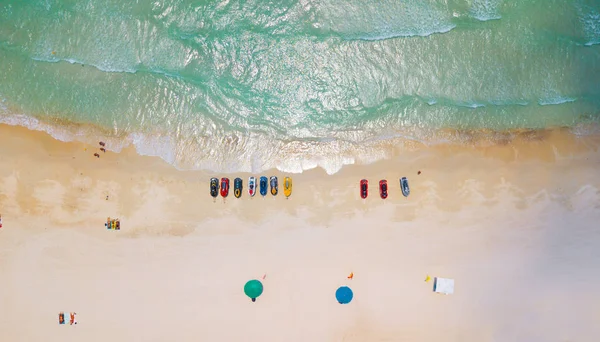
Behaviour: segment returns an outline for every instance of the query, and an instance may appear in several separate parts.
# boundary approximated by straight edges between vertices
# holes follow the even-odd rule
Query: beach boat
[[[229,188],[229,179],[227,178],[221,178],[221,188],[220,192],[222,197],[225,198],[228,196]]]
[[[211,178],[210,183],[210,195],[214,198],[216,198],[218,196],[219,188],[219,182],[217,178]]]
[[[361,198],[366,199],[368,195],[368,180],[364,179],[363,178],[360,182],[360,192]]]
[[[249,185],[248,192],[249,194],[252,198],[255,194],[256,186],[256,180],[254,176],[249,177],[248,187]]]
[[[259,184],[260,188],[260,193],[263,197],[266,196],[268,185],[268,181],[267,177],[261,175]]]
[[[243,182],[241,178],[235,178],[234,183],[234,195],[236,198],[240,198],[242,194],[243,184]]]
[[[284,182],[284,194],[288,199],[291,195],[292,191],[292,179],[289,177],[285,177]]]
[[[278,193],[278,178],[275,176],[271,176],[270,179],[271,194],[275,197]]]
[[[406,177],[402,177],[400,180],[400,184],[402,192],[405,197],[408,197],[410,193],[410,190],[407,179]]]
[[[382,199],[386,199],[388,196],[388,189],[387,180],[380,180],[379,185],[380,195]]]

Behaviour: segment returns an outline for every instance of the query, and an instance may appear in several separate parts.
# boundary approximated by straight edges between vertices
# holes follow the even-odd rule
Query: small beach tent
[[[435,277],[434,280],[434,286],[433,288],[434,292],[438,293],[447,294],[452,294],[454,291],[454,279],[445,278],[441,278]]]
[[[244,288],[244,292],[247,296],[251,298],[253,302],[261,295],[263,291],[263,287],[262,283],[258,280],[250,280],[245,284]]]
[[[351,302],[353,298],[353,294],[352,290],[348,287],[347,286],[343,286],[338,288],[335,294],[336,298],[337,301],[341,304],[347,304]]]

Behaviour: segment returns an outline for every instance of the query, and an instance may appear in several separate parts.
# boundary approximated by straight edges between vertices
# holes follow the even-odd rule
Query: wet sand
[[[178,171],[158,158],[138,156],[131,147],[119,153],[99,152],[99,145],[58,142],[46,134],[0,124],[0,212],[4,222],[0,234],[0,302],[4,314],[0,321],[0,341],[200,341],[433,341],[591,341],[600,335],[600,296],[594,291],[600,279],[600,229],[600,157],[598,136],[576,137],[563,129],[524,134],[503,144],[441,145],[397,151],[393,159],[368,165],[349,166],[331,177],[318,169],[295,175],[293,196],[286,200],[281,189],[284,174],[276,170],[263,174],[280,176],[280,195],[249,198],[245,187],[242,198],[213,199],[208,195],[209,177],[241,177],[246,187],[249,174],[214,174],[198,171]],[[457,292],[448,296],[434,294],[426,275],[455,278]],[[244,282],[266,275],[264,293],[254,304],[243,294]],[[349,285],[356,295],[350,305],[336,304],[334,293],[339,285]],[[78,326],[58,325],[58,312],[77,311]],[[376,183],[386,177],[391,188],[388,200],[380,200]],[[363,177],[371,181],[368,200],[360,200],[358,184]],[[402,197],[397,179],[407,175],[411,186],[411,196]],[[122,231],[106,230],[106,217],[121,218]]]

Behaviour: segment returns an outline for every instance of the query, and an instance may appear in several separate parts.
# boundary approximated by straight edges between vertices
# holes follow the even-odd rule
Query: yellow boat
[[[285,177],[284,184],[284,194],[287,198],[288,197],[291,195],[292,191],[292,179],[289,177]]]

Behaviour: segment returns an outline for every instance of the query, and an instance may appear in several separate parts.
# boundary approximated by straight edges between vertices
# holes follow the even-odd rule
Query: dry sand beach
[[[245,185],[249,174],[218,175],[197,171],[178,171],[157,158],[138,156],[132,149],[93,157],[99,146],[56,141],[46,134],[0,124],[0,213],[4,222],[0,234],[0,341],[443,341],[596,341],[600,335],[600,294],[596,291],[600,278],[600,160],[598,135],[578,138],[561,129],[527,134],[501,145],[416,147],[387,161],[361,166],[349,166],[331,177],[316,169],[294,176],[294,192],[288,201],[283,195],[249,198],[245,189],[243,197],[212,200],[208,193],[209,177],[243,177]],[[432,293],[432,283],[423,281],[427,275],[456,279],[456,293],[445,296]],[[253,304],[241,290],[246,280],[264,277],[265,292]],[[350,305],[338,305],[333,294],[340,284],[352,287],[355,297]],[[58,311],[77,311],[78,326],[58,325]],[[379,198],[376,183],[384,177],[390,182],[390,197],[384,201]],[[397,178],[408,176],[412,192],[408,199],[401,195]],[[122,231],[106,230],[103,224],[108,216],[121,218]],[[359,179],[370,179],[369,199],[359,199]],[[264,175],[287,176],[275,170]],[[355,279],[345,278],[352,271]]]

